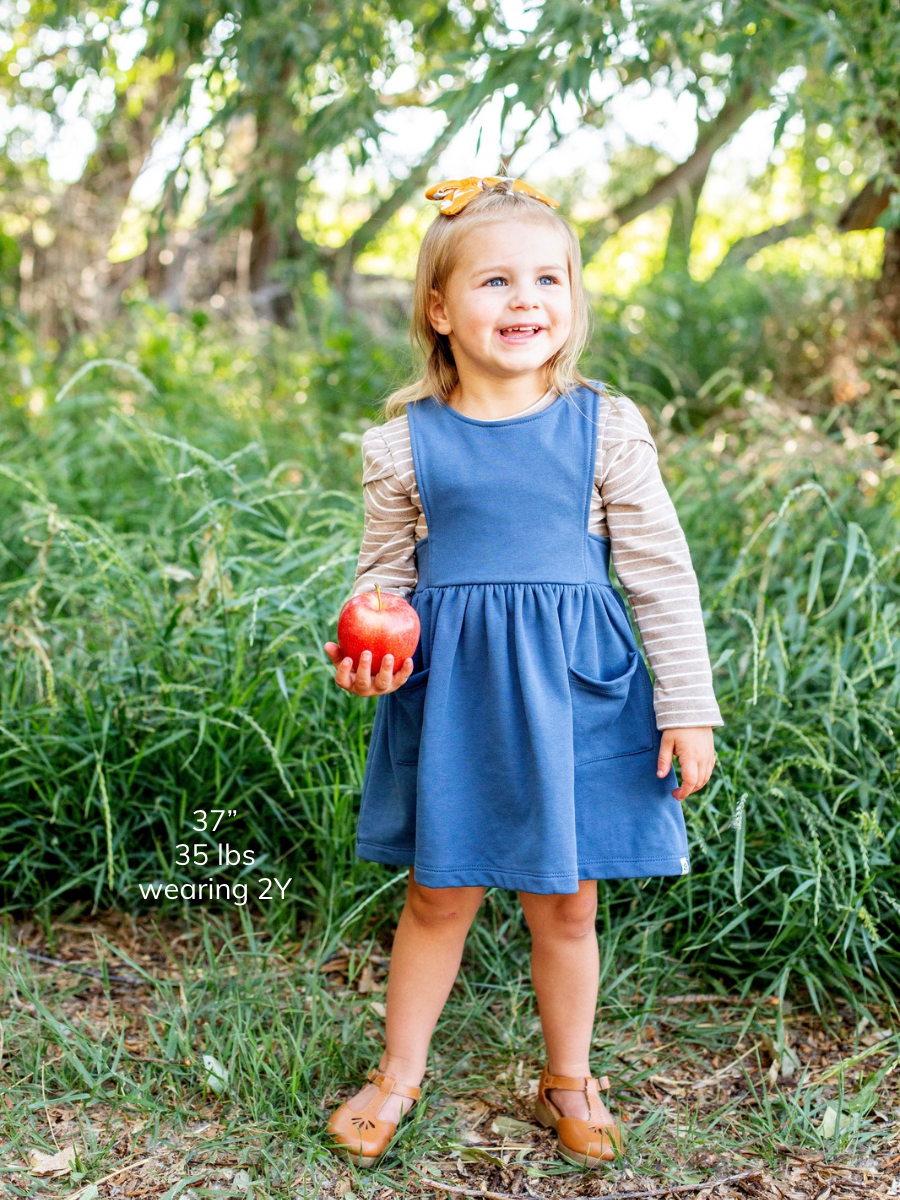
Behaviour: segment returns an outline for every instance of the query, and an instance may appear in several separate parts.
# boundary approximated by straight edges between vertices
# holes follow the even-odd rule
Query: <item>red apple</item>
[[[371,672],[373,676],[379,671],[385,653],[394,655],[393,674],[400,672],[406,658],[413,655],[420,638],[420,621],[416,611],[403,597],[390,593],[381,594],[380,587],[377,583],[374,591],[365,591],[347,600],[342,609],[338,620],[337,637],[341,657],[352,657],[352,670],[357,671],[362,652],[369,649],[372,653]]]

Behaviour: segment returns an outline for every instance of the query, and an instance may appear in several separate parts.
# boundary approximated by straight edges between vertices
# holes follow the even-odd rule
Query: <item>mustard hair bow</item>
[[[425,193],[426,198],[440,201],[440,211],[447,216],[457,213],[479,193],[490,189],[503,181],[503,177],[468,177],[460,180],[448,180],[430,187]],[[512,182],[512,190],[524,193],[543,202],[552,208],[559,208],[559,203],[535,189],[517,177]]]

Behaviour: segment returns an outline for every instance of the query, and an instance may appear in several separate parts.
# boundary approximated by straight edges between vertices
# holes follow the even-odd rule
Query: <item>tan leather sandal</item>
[[[373,1067],[366,1077],[380,1089],[361,1110],[355,1110],[345,1101],[331,1114],[326,1131],[334,1139],[329,1149],[350,1159],[358,1166],[370,1166],[378,1162],[395,1134],[399,1124],[378,1117],[378,1113],[390,1093],[413,1099],[414,1103],[404,1115],[408,1115],[421,1095],[421,1087],[399,1083],[392,1074],[384,1073]]]
[[[568,1077],[551,1075],[545,1066],[542,1071],[538,1087],[538,1095],[535,1107],[535,1117],[542,1125],[555,1129],[558,1136],[558,1151],[563,1158],[578,1165],[590,1167],[598,1166],[601,1162],[613,1160],[622,1146],[622,1132],[600,1097],[600,1090],[608,1091],[610,1086],[608,1077]],[[590,1113],[586,1119],[564,1116],[545,1092],[554,1088],[585,1092]]]

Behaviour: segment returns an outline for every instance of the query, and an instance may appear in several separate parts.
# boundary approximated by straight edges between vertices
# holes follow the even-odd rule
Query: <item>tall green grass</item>
[[[191,348],[211,369],[212,381],[173,370],[185,347],[157,349],[167,369],[154,371],[152,349],[69,376],[31,417],[17,409],[4,420],[0,477],[0,903],[5,909],[95,905],[144,908],[139,884],[242,881],[250,887],[249,905],[280,925],[309,919],[331,937],[351,935],[395,919],[405,870],[356,860],[352,840],[374,704],[338,690],[324,650],[352,584],[362,528],[358,441],[390,370],[341,400],[330,388],[253,405],[259,382],[227,388],[227,351],[196,341]],[[730,989],[807,990],[814,1005],[891,1003],[898,985],[898,667],[897,478],[874,462],[864,427],[809,432],[784,405],[747,403],[723,428],[681,436],[677,397],[660,432],[661,462],[698,570],[716,689],[726,726],[715,733],[719,764],[708,786],[685,801],[694,870],[688,877],[601,883],[604,923],[620,929],[635,989],[653,994],[663,960],[706,971]],[[177,864],[175,846],[223,843],[256,859],[240,869]],[[237,811],[216,833],[191,831],[197,809]],[[291,879],[286,898],[253,903],[259,878]],[[495,906],[514,921],[516,895],[500,891]],[[791,454],[784,442],[809,437]]]

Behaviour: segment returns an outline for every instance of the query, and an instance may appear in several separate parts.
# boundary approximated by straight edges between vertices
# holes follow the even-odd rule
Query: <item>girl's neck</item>
[[[534,405],[547,394],[549,387],[546,382],[533,383],[529,386],[524,385],[493,388],[483,385],[474,389],[470,387],[463,391],[458,381],[449,394],[447,401],[450,407],[464,415],[479,419],[492,420],[512,416]],[[541,387],[540,391],[536,392],[536,387]]]

